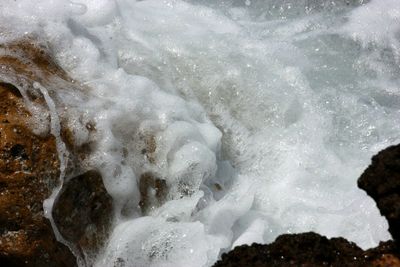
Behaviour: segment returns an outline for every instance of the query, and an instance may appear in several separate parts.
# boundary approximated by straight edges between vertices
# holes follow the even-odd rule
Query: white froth
[[[51,213],[55,198],[62,187],[65,176],[67,165],[68,152],[64,143],[61,139],[61,127],[57,110],[56,106],[54,102],[50,96],[46,88],[41,85],[36,81],[33,85],[34,89],[39,89],[43,96],[46,102],[47,106],[49,110],[50,118],[50,133],[55,136],[56,142],[56,146],[58,154],[60,167],[60,174],[58,184],[54,189],[50,197],[44,201],[44,217],[51,219],[51,214]],[[51,224],[55,223],[51,220]]]
[[[209,266],[218,259],[220,253],[238,245],[256,242],[272,242],[279,234],[312,231],[329,236],[342,236],[367,249],[388,238],[387,224],[370,198],[356,187],[356,180],[369,163],[371,156],[382,148],[400,142],[399,43],[399,1],[353,1],[348,6],[341,1],[227,1],[218,5],[213,1],[150,0],[140,1],[112,0],[34,1],[1,2],[1,20],[4,26],[12,17],[12,23],[7,31],[19,36],[31,31],[48,41],[62,67],[91,90],[85,98],[79,92],[60,93],[59,97],[71,115],[67,123],[77,137],[77,146],[91,138],[96,143],[95,150],[84,162],[85,166],[101,170],[106,188],[115,201],[115,224],[105,251],[94,260],[97,266]],[[163,206],[154,205],[145,217],[140,210],[139,178],[143,172],[150,172],[165,180],[169,191]],[[155,149],[150,156],[141,154],[145,140],[152,140]],[[95,123],[96,131],[93,137],[81,126],[89,121]]]
[[[394,46],[394,52],[399,52],[399,42],[398,38],[400,33],[400,10],[398,9],[400,2],[397,0],[385,0],[383,1],[372,1],[364,6],[353,11],[349,18],[349,22],[344,28],[355,38],[359,39],[365,43],[373,42],[379,45],[386,46]]]
[[[207,252],[210,248],[211,239],[206,238],[204,227],[200,222],[190,222],[172,223],[158,218],[150,217],[143,217],[137,219],[122,223],[116,227],[112,236],[105,254],[101,256],[98,265],[103,266],[108,266],[111,262],[117,266],[136,266],[140,267],[153,266],[171,267],[176,266],[184,266],[190,262],[192,267],[205,266],[208,262]]]

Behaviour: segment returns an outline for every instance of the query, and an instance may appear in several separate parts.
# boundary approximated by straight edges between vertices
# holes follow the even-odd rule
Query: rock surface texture
[[[389,231],[394,239],[399,243],[400,241],[400,145],[389,147],[375,155],[372,159],[371,165],[367,168],[358,181],[358,186],[367,192],[375,201],[382,215],[385,216],[389,224]]]
[[[372,158],[372,163],[364,172],[358,180],[358,186],[363,189],[376,201],[382,215],[387,218],[389,225],[389,230],[394,240],[380,243],[378,247],[364,251],[355,244],[342,238],[336,238],[328,239],[315,233],[289,234],[280,236],[272,243],[267,245],[255,244],[238,246],[228,253],[222,255],[222,259],[216,263],[213,267],[236,267],[243,266],[256,267],[279,266],[358,266],[393,267],[400,266],[400,149],[400,145],[387,148]]]
[[[0,266],[77,266],[77,256],[82,262],[87,259],[88,254],[95,253],[106,239],[112,211],[112,200],[105,190],[101,176],[95,171],[87,171],[78,164],[90,149],[89,143],[83,143],[78,146],[74,144],[74,135],[63,123],[64,118],[58,114],[61,128],[58,137],[54,136],[50,127],[52,118],[43,92],[38,85],[45,86],[55,105],[58,106],[56,90],[82,90],[54,61],[48,48],[32,38],[0,44],[0,250]],[[57,241],[50,221],[44,217],[43,203],[60,183],[60,169],[59,144],[61,138],[69,152],[67,168],[63,187],[56,199],[52,213],[55,224],[61,235],[70,248]],[[94,125],[89,123],[85,126],[90,131],[94,131]],[[41,116],[39,121],[36,115]]]
[[[28,127],[28,122],[30,115],[18,90],[10,84],[2,83],[0,87],[0,260],[1,266],[75,266],[75,258],[68,248],[57,241],[49,221],[43,215],[43,202],[51,193],[53,187],[58,183],[59,173],[59,163],[54,136],[49,135],[41,136],[34,135]]]
[[[255,267],[278,266],[352,266],[400,266],[398,251],[394,243],[390,241],[383,243],[377,248],[364,251],[355,244],[343,238],[335,238],[329,239],[316,233],[308,233],[280,235],[272,244],[265,245],[259,244],[245,245],[237,247],[229,253],[222,255],[222,259],[213,266],[216,267],[233,267],[246,266]]]
[[[112,211],[112,200],[104,187],[101,175],[95,171],[90,171],[73,178],[65,183],[55,202],[53,209],[53,218],[62,236],[80,253],[82,258],[87,262],[94,258],[98,249],[101,249],[105,238],[109,232],[110,220],[110,215]]]
[[[88,89],[75,83],[56,63],[49,48],[29,36],[23,39],[0,44],[0,266],[77,266],[77,259],[88,267],[107,239],[112,216],[112,200],[105,189],[101,175],[96,171],[80,166],[80,162],[90,153],[91,145],[90,140],[76,144],[74,134],[68,127],[68,114],[57,98],[59,92],[70,90],[79,91],[84,97]],[[56,197],[51,214],[59,236],[58,240],[62,240],[68,247],[57,241],[50,221],[44,217],[43,203],[61,183],[63,179],[63,186]],[[90,133],[95,132],[95,125],[89,121],[83,127]],[[53,124],[59,122],[59,132],[54,132]],[[61,175],[60,166],[66,166],[65,174]]]

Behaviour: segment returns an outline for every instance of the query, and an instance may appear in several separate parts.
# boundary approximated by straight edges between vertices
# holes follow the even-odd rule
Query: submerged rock
[[[389,223],[389,230],[393,237],[394,241],[381,242],[378,247],[364,251],[355,244],[342,238],[334,238],[330,239],[315,233],[289,234],[279,236],[273,243],[267,245],[257,244],[238,246],[228,253],[223,255],[221,260],[216,263],[213,267],[232,267],[247,266],[256,267],[279,266],[381,266],[391,267],[400,266],[400,148],[400,144],[385,149],[372,158],[372,163],[361,176],[358,181],[359,187],[363,189],[376,201],[382,215],[386,217]]]
[[[168,188],[165,180],[158,178],[153,174],[149,172],[145,172],[140,177],[139,186],[141,198],[139,205],[143,214],[146,214],[152,209],[156,206],[160,206],[165,200]]]
[[[109,231],[111,221],[110,220],[112,212],[112,199],[108,194],[104,186],[101,175],[95,171],[90,171],[73,178],[65,183],[55,202],[53,209],[53,218],[62,236],[73,246],[83,254],[82,256],[87,263],[94,258],[99,249],[102,247]]]
[[[43,201],[50,195],[53,188],[58,182],[59,176],[59,161],[54,137],[49,134],[44,136],[37,136],[28,128],[28,121],[31,115],[25,107],[25,104],[19,92],[12,84],[0,83],[0,260],[1,266],[76,266],[76,261],[69,248],[60,243],[56,239],[49,221],[43,215]]]

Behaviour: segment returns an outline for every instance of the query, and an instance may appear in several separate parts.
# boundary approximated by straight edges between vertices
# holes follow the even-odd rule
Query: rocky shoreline
[[[231,252],[222,255],[222,259],[216,263],[213,267],[229,267],[250,266],[255,267],[278,266],[379,266],[400,266],[400,145],[388,147],[374,156],[371,164],[364,172],[358,180],[358,186],[367,192],[375,201],[381,213],[388,220],[390,232],[394,240],[380,243],[377,247],[364,251],[355,244],[343,238],[335,238],[329,239],[316,233],[288,234],[279,236],[272,244],[264,245],[259,244],[245,245],[234,248]]]
[[[77,266],[76,259],[83,259],[97,252],[106,240],[112,211],[112,201],[105,189],[100,175],[95,170],[79,171],[77,164],[73,164],[78,170],[71,171],[65,184],[55,203],[53,217],[64,242],[68,243],[74,252],[57,240],[49,220],[44,217],[43,202],[59,183],[60,169],[56,140],[49,130],[38,134],[31,130],[31,114],[21,93],[12,82],[24,79],[25,85],[33,87],[33,80],[48,85],[55,81],[76,87],[73,82],[51,57],[51,53],[33,41],[19,41],[2,47],[10,52],[0,56],[1,76],[16,76],[0,82],[0,266]],[[258,244],[240,246],[225,255],[213,266],[217,267],[228,266],[400,266],[400,144],[384,150],[372,158],[372,163],[361,176],[358,182],[359,187],[365,190],[376,202],[378,207],[389,223],[389,230],[394,240],[381,243],[378,247],[364,251],[356,245],[342,238],[329,239],[314,233],[305,233],[279,236],[273,244],[263,245]],[[61,135],[71,155],[69,160],[79,162],[79,158],[91,147],[88,143],[76,148],[73,143],[73,134],[63,127]],[[43,97],[39,94],[28,95],[31,101],[44,105]],[[145,207],[147,197],[142,195],[141,208]],[[150,186],[158,188],[156,182],[152,181]],[[94,131],[94,126],[89,124],[90,131]]]
[[[33,37],[0,45],[3,52],[0,56],[0,228],[0,266],[78,266],[77,261],[85,261],[102,247],[111,224],[112,200],[105,189],[102,179],[98,172],[80,167],[79,163],[90,149],[90,145],[86,142],[78,146],[74,143],[74,134],[70,132],[61,118],[59,136],[66,145],[68,152],[66,158],[68,162],[64,177],[60,176],[60,161],[58,139],[52,134],[51,123],[52,118],[44,94],[35,85],[35,81],[50,88],[82,90],[56,63],[51,54],[50,49],[38,42]],[[54,228],[44,212],[43,203],[61,183],[61,177],[64,183],[61,190],[54,201],[52,216],[58,234],[54,233]],[[43,124],[48,126],[38,129],[36,114],[31,113],[39,111]],[[95,131],[91,125],[87,125],[88,131]],[[32,102],[38,110],[32,109]]]
[[[44,217],[43,210],[43,202],[51,193],[54,186],[58,183],[59,167],[55,138],[49,134],[42,136],[37,136],[29,129],[28,120],[30,115],[21,96],[16,88],[9,84],[1,83],[0,88],[0,224],[0,260],[1,266],[76,266],[75,257],[67,247],[57,241],[49,220]]]

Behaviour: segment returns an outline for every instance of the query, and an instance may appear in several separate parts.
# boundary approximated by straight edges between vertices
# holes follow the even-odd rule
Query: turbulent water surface
[[[57,97],[62,104],[54,105],[48,93],[46,101],[51,104],[54,124],[56,115],[66,111],[70,117],[68,124],[75,134],[77,143],[86,142],[89,136],[83,122],[92,121],[96,126],[95,149],[84,163],[86,167],[100,170],[105,184],[115,203],[114,225],[108,242],[101,253],[85,260],[97,266],[211,266],[221,254],[240,244],[272,242],[279,234],[312,231],[331,237],[342,236],[365,248],[375,246],[379,241],[389,239],[388,227],[372,200],[356,186],[356,179],[369,163],[371,156],[382,148],[400,142],[400,0],[331,0],[194,0],[190,1],[170,0],[76,0],[72,1],[40,0],[2,1],[0,5],[2,41],[33,35],[48,43],[62,67],[76,80],[91,89],[84,96],[73,90],[59,92]],[[146,209],[138,207],[140,197],[139,180],[144,172],[165,181],[164,197],[160,200],[155,192],[149,192]],[[47,90],[37,85],[43,93]]]

